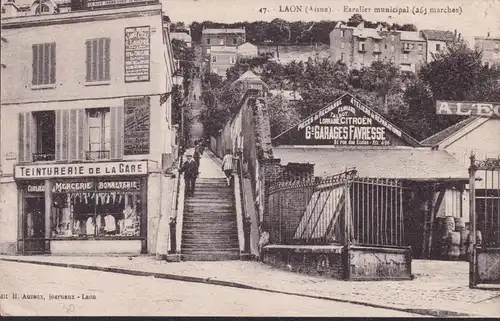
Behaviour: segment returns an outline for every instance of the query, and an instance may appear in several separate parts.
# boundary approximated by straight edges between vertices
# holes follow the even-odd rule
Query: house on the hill
[[[422,37],[426,40],[427,46],[427,61],[429,62],[433,60],[433,54],[446,52],[449,44],[457,39],[457,35],[451,31],[435,30],[426,29],[421,31]]]

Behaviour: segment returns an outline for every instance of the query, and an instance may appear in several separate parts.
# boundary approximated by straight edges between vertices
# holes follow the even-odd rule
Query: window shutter
[[[69,124],[69,160],[77,160],[78,158],[78,148],[79,150],[78,141],[78,129],[79,129],[77,125],[78,117],[78,110],[76,109],[70,109]]]
[[[21,162],[32,162],[33,158],[32,154],[34,150],[36,141],[36,127],[33,116],[31,112],[20,112],[18,118],[19,125],[18,130],[19,141],[18,146],[18,160]]]
[[[68,140],[69,158],[70,161],[75,160],[84,160],[86,148],[85,143],[86,128],[85,124],[86,116],[85,109],[73,109],[69,111],[69,122],[68,124],[69,136]]]
[[[97,50],[97,75],[96,80],[100,81],[104,80],[104,40],[105,39],[101,38],[97,40],[98,47]]]
[[[104,64],[104,79],[106,80],[110,80],[110,38],[106,38],[105,41],[105,46],[104,55],[105,59]]]
[[[123,141],[124,137],[123,133],[124,121],[124,107],[110,107],[110,121],[111,129],[110,127],[111,135],[111,149],[110,153],[111,155],[111,159],[123,159]]]
[[[98,79],[98,72],[97,74],[98,68],[98,64],[96,60],[97,60],[98,54],[98,41],[97,39],[93,39],[92,42],[92,52],[91,57],[92,61],[91,66],[92,67],[91,72],[91,81],[94,81]]]
[[[50,83],[53,84],[55,83],[56,79],[56,43],[51,43],[50,46],[50,52],[51,50],[50,58],[51,56],[50,65]]]
[[[90,82],[91,80],[91,42],[90,40],[86,40],[86,82]]]
[[[77,121],[78,123],[77,128],[78,126],[78,135],[77,133],[78,141],[78,147],[77,151],[78,155],[78,159],[85,160],[86,158],[85,153],[87,149],[87,144],[85,143],[89,140],[87,140],[87,117],[86,110],[84,109],[78,109]]]
[[[42,69],[42,84],[48,84],[49,82],[49,77],[50,59],[51,61],[50,55],[49,44],[46,43],[41,45],[42,51],[41,59]]]
[[[59,161],[64,160],[68,160],[68,144],[69,138],[68,140],[69,132],[68,134],[70,119],[70,110],[56,110],[56,141],[56,153],[55,158]]]
[[[32,83],[33,85],[37,85],[38,83],[38,76],[39,78],[38,69],[38,45],[34,44],[35,45],[32,45],[33,58],[32,63],[32,74],[33,72],[32,79]]]

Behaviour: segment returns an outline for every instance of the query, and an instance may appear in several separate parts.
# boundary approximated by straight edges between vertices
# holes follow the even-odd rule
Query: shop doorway
[[[42,196],[30,196],[24,198],[24,204],[23,235],[24,247],[23,254],[40,254],[45,252],[45,198]]]

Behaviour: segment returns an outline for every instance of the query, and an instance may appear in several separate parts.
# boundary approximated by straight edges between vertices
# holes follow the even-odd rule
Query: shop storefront
[[[16,167],[15,176],[18,188],[20,214],[18,224],[18,252],[24,254],[48,253],[57,254],[106,253],[147,253],[147,161],[133,161],[131,162],[104,162],[100,163],[33,165]]]

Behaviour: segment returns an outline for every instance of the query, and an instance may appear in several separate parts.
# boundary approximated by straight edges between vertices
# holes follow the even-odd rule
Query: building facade
[[[375,28],[365,28],[364,22],[355,27],[346,25],[342,23],[338,23],[330,34],[330,47],[334,60],[344,62],[351,68],[356,69],[360,69],[371,64],[374,60],[383,60],[392,62],[403,70],[415,72],[418,71],[424,62],[428,61],[428,48],[429,44],[424,37],[422,32],[414,31],[389,30],[381,25],[379,25]]]
[[[162,186],[162,169],[172,157],[171,101],[165,94],[171,91],[173,67],[169,38],[165,33],[161,4],[152,4],[67,12],[65,13],[4,18],[2,22],[2,36],[7,40],[2,45],[2,63],[6,66],[2,73],[1,122],[2,156],[0,244],[2,252],[26,254],[37,253],[67,254],[112,253],[150,253],[154,250],[156,225],[161,212]]]
[[[500,37],[492,37],[489,33],[487,37],[475,37],[475,45],[476,49],[482,52],[482,61],[485,66],[489,67],[500,64]]]
[[[455,41],[456,37],[455,33],[450,31],[434,30],[425,29],[427,30],[421,30],[421,35],[425,40],[427,44],[427,61],[429,62],[433,60],[433,55],[440,53],[446,52],[449,43]]]
[[[219,48],[217,47],[232,48],[236,49],[240,45],[246,42],[246,32],[244,28],[236,28],[234,29],[203,29],[202,32],[201,42],[202,58],[202,70],[208,68],[211,70],[210,61],[211,49],[212,47]],[[224,74],[225,77],[225,71]]]
[[[226,77],[226,70],[230,68],[236,64],[237,56],[237,47],[213,46],[212,45],[210,49],[209,62],[209,70],[213,73],[215,73],[224,78]]]

